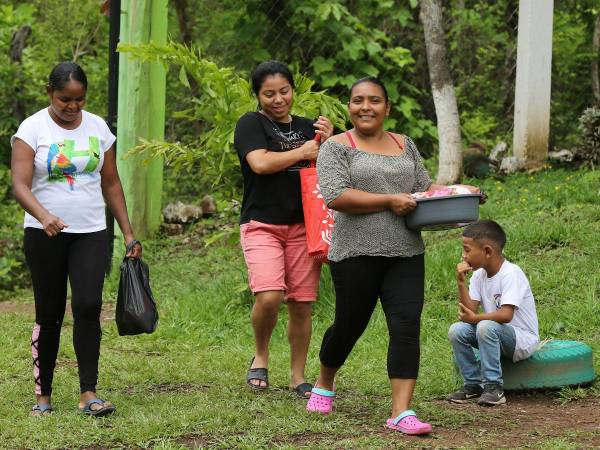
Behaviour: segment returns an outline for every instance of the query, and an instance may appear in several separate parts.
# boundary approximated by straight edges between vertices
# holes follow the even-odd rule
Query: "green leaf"
[[[325,58],[318,56],[312,60],[311,65],[315,71],[316,74],[321,74],[321,73],[330,71],[334,68],[335,60],[331,58]]]
[[[180,69],[179,74],[179,79],[181,83],[185,86],[189,88],[190,86],[186,71],[184,66],[183,65]]]
[[[266,61],[270,59],[271,59],[269,52],[265,49],[261,48],[259,48],[252,53],[252,57],[253,61],[258,62]]]
[[[415,63],[410,50],[403,47],[399,46],[386,50],[384,54],[386,58],[390,59],[394,64],[401,68]]]
[[[359,58],[360,53],[364,48],[362,42],[356,39],[354,39],[343,43],[342,46],[344,50],[348,55],[350,59],[355,60]]]
[[[343,11],[342,6],[338,4],[335,4],[331,5],[331,10],[334,17],[338,22],[341,19]]]
[[[380,44],[374,41],[369,41],[366,45],[366,49],[368,54],[371,56],[382,51],[382,48]]]
[[[340,79],[337,75],[330,73],[326,74],[321,75],[321,84],[325,87],[332,87],[336,85],[337,85],[340,80]]]
[[[360,71],[370,76],[377,77],[379,74],[379,69],[374,66],[370,64],[361,64],[359,68]]]
[[[397,120],[393,118],[389,117],[387,117],[384,122],[384,129],[389,130],[393,130],[396,128],[397,124]]]
[[[386,83],[386,87],[388,92],[388,96],[391,103],[395,103],[398,99],[399,98],[399,94],[397,86],[395,83]]]
[[[352,75],[347,75],[339,79],[339,84],[341,84],[348,88],[350,88],[355,81],[356,81],[356,77]]]

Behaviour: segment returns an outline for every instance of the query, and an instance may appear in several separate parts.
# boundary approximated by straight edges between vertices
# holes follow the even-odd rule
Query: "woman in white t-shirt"
[[[114,145],[115,137],[101,118],[82,109],[86,103],[87,78],[81,67],[71,62],[63,62],[54,67],[49,76],[47,89],[50,105],[24,120],[12,138],[12,184],[15,197],[25,211],[24,249],[33,284],[36,317],[32,339],[33,368],[35,383],[36,402],[31,414],[46,415],[53,411],[51,402],[52,382],[59,344],[60,332],[65,311],[68,279],[71,287],[71,304],[73,316],[73,342],[78,364],[80,383],[79,411],[95,417],[115,412],[115,406],[97,397],[96,390],[101,332],[100,321],[103,282],[108,256],[108,240],[105,215],[105,201],[118,223],[131,250],[127,256],[141,257],[142,250],[135,238],[128,216],[122,187],[117,172]]]

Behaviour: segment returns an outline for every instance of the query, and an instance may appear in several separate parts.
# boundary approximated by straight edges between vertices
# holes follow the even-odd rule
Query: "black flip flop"
[[[294,391],[299,397],[304,399],[308,399],[310,395],[306,396],[312,392],[313,385],[310,383],[305,382],[298,385],[294,388],[293,389]]]
[[[247,385],[253,390],[258,391],[263,391],[267,389],[269,384],[268,381],[268,368],[251,368],[255,358],[256,357],[252,357],[248,371],[247,370],[246,381]],[[251,383],[251,380],[257,380],[265,382],[265,386],[257,385]]]

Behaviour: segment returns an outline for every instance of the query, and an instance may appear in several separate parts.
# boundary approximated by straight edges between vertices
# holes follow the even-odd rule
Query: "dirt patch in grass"
[[[242,440],[243,433],[233,433],[225,436],[210,436],[198,434],[192,434],[181,437],[175,440],[176,443],[190,449],[202,449],[217,448],[221,449],[226,448],[237,448],[235,447],[224,446],[223,441],[224,438],[233,438],[237,437],[237,440],[241,442]],[[244,446],[242,442],[239,447],[244,448],[251,448],[253,447]]]
[[[280,446],[285,445],[295,447],[293,448],[310,446],[312,444],[321,444],[331,441],[332,436],[326,433],[320,432],[305,432],[303,433],[294,433],[283,436],[276,437],[270,441],[273,446]],[[335,438],[339,440],[339,437]]]
[[[77,368],[78,364],[76,360],[74,359],[61,358],[57,358],[56,364],[56,368],[58,369],[67,368]]]
[[[188,448],[193,449],[204,448],[208,447],[211,443],[211,439],[201,436],[188,436],[190,437],[185,437],[178,440],[177,439],[177,443]]]
[[[33,303],[29,303],[10,301],[2,301],[0,304],[0,315],[5,314],[18,314],[35,315],[35,306]],[[116,304],[111,302],[112,303],[105,302],[102,307],[101,321],[110,321],[115,319],[115,312]],[[70,302],[68,300],[66,307],[66,316],[72,317],[72,314]]]
[[[442,400],[434,401],[437,405],[446,410],[460,410],[472,418],[464,425],[446,426],[434,423],[434,432],[429,436],[407,436],[389,430],[382,425],[380,428],[364,427],[364,436],[372,435],[389,442],[389,448],[448,449],[472,449],[547,448],[553,441],[583,449],[600,448],[600,397],[589,397],[562,404],[553,396],[541,393],[525,394],[508,393],[508,404],[491,408],[481,407],[475,404],[455,405]],[[304,442],[297,439],[295,443],[298,447],[308,446],[315,441],[311,434],[306,434]]]
[[[424,437],[410,437],[387,429],[383,426],[374,428],[368,426],[360,427],[360,439],[355,448],[369,448],[369,435],[379,445],[384,442],[385,448],[448,449],[469,449],[546,448],[558,442],[583,449],[600,448],[600,397],[589,397],[569,402],[563,405],[552,396],[539,393],[533,394],[508,394],[508,404],[492,408],[479,407],[475,404],[453,405],[439,399],[434,402],[444,410],[459,410],[472,417],[465,425],[447,426],[434,423],[434,433]],[[275,436],[270,442],[274,447],[286,445],[295,448],[309,448],[327,442],[333,449],[346,449],[353,438],[349,435],[331,434],[320,432],[306,432]],[[218,441],[206,436],[190,436],[177,439],[178,443],[192,449],[207,448],[217,445]],[[342,410],[338,414],[345,414]]]
[[[34,305],[30,303],[17,302],[9,301],[2,301],[0,304],[0,314],[9,314],[13,313],[20,314],[34,314]]]
[[[437,448],[531,448],[553,439],[559,439],[582,448],[600,448],[600,398],[592,397],[569,402],[563,405],[551,396],[540,394],[520,394],[508,393],[506,405],[490,408],[481,407],[475,404],[452,405],[440,400],[439,404],[445,408],[455,408],[468,413],[474,418],[473,423],[456,428],[447,428],[443,426],[435,426],[435,432],[429,440],[421,440],[418,444]]]
[[[204,384],[180,383],[161,383],[145,386],[130,386],[126,387],[120,391],[127,395],[133,395],[142,392],[148,394],[159,394],[203,392],[210,389],[212,385]]]

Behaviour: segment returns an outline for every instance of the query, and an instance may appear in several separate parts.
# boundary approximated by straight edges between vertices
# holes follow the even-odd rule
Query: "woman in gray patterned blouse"
[[[392,390],[392,414],[386,426],[407,434],[423,434],[431,432],[431,425],[420,421],[409,407],[418,375],[420,319],[424,297],[424,245],[419,232],[407,229],[403,217],[417,206],[410,193],[443,188],[432,183],[413,141],[405,136],[384,131],[383,123],[390,110],[386,87],[375,77],[359,79],[351,88],[348,109],[354,128],[331,138],[321,146],[317,166],[321,190],[328,205],[336,211],[333,238],[328,257],[331,262],[331,272],[336,292],[336,307],[334,323],[325,333],[320,353],[321,367],[320,374],[307,406],[308,411],[327,413],[331,411],[334,397],[334,377],[365,329],[379,297],[385,314],[390,335],[387,363]]]

